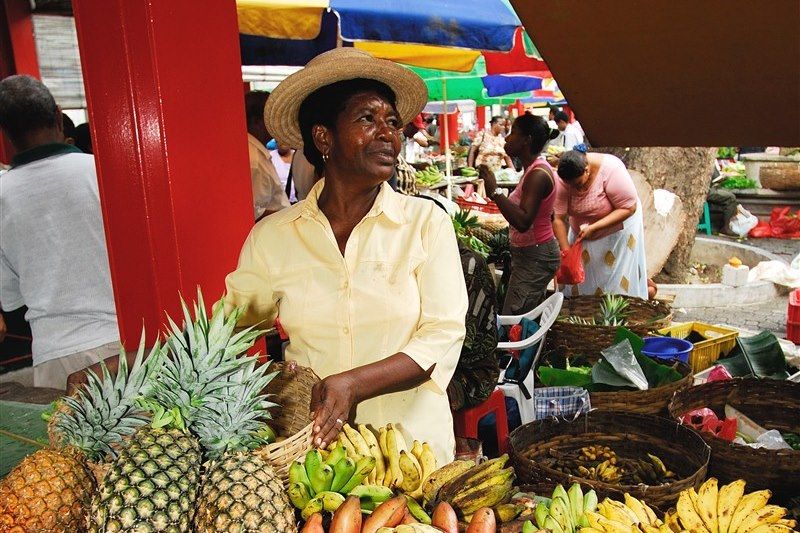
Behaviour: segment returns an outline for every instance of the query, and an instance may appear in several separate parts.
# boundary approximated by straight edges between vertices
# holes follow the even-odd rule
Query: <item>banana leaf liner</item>
[[[724,408],[727,403],[766,429],[776,429],[782,432],[800,433],[800,383],[767,379],[733,379],[708,383],[678,391],[669,405],[670,414],[676,420],[686,413],[704,407],[712,409],[719,417],[724,418]],[[699,432],[700,436],[712,447],[709,474],[719,479],[720,483],[727,483],[743,478],[747,483],[747,491],[770,489],[777,501],[786,502],[789,498],[800,494],[800,451],[791,449],[774,450],[758,449],[726,441],[706,432]]]
[[[627,390],[603,392],[590,392],[591,408],[609,411],[624,411],[642,414],[668,416],[669,414],[668,406],[675,392],[692,386],[693,380],[691,369],[687,364],[679,363],[675,369],[683,376],[680,380],[657,387],[644,390]]]
[[[520,484],[531,488],[538,494],[550,494],[558,483],[566,487],[575,482],[594,489],[600,499],[609,496],[620,499],[626,492],[665,512],[676,503],[680,492],[691,487],[698,488],[705,479],[711,450],[695,431],[666,418],[646,414],[617,411],[591,411],[572,420],[548,419],[522,425],[510,435],[511,458]],[[649,453],[658,456],[675,475],[674,481],[660,485],[625,485],[595,480],[567,474],[545,464],[552,451],[569,452],[590,445],[609,446],[622,458],[642,457]]]

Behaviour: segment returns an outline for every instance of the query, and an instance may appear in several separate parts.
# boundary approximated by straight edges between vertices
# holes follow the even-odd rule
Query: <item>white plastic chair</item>
[[[539,322],[539,329],[531,336],[516,342],[498,342],[498,349],[505,350],[524,350],[539,343],[533,362],[531,370],[525,378],[523,384],[529,393],[533,396],[535,369],[543,351],[547,334],[559,315],[564,299],[563,293],[557,291],[534,309],[523,315],[508,316],[498,315],[498,326],[509,326],[519,324],[523,318]],[[522,424],[532,422],[535,418],[533,399],[526,399],[519,384],[513,383],[502,383],[505,375],[505,368],[500,375],[498,388],[503,391],[504,396],[514,398],[518,405]]]

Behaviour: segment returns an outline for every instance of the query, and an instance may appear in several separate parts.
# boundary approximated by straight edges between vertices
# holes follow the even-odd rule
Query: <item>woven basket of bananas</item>
[[[280,479],[287,485],[289,477],[289,468],[293,461],[303,456],[311,447],[312,428],[313,423],[310,411],[311,389],[320,379],[311,369],[292,362],[278,362],[270,364],[273,370],[278,370],[279,374],[268,384],[265,392],[272,395],[273,401],[281,407],[270,422],[277,436],[277,441],[257,449],[255,453],[271,465]]]
[[[722,420],[727,405],[739,411],[766,430],[775,429],[783,433],[800,433],[800,384],[788,381],[765,379],[733,379],[724,381],[713,382],[678,391],[669,405],[670,414],[677,420],[683,415],[698,408],[711,408]],[[710,473],[724,483],[745,479],[752,490],[771,489],[777,500],[783,502],[790,497],[800,495],[800,450],[790,449],[771,450],[732,443],[705,432],[700,432],[700,436],[711,446]]]
[[[674,504],[682,490],[700,485],[706,475],[710,453],[710,449],[694,431],[666,418],[620,411],[592,411],[571,421],[551,419],[525,424],[510,434],[511,457],[521,484],[538,493],[549,493],[557,484],[568,485],[576,482],[594,489],[600,498],[608,496],[619,498],[626,492],[663,510]]]
[[[690,367],[683,363],[678,362],[674,368],[684,377],[680,380],[655,388],[644,390],[626,390],[603,392],[590,392],[591,408],[613,411],[624,411],[645,414],[668,416],[668,406],[675,392],[691,386],[693,382],[693,376]]]
[[[558,320],[552,326],[547,337],[548,349],[557,350],[567,356],[582,356],[592,363],[600,359],[600,351],[612,345],[618,328],[625,327],[642,337],[653,331],[669,326],[672,318],[672,312],[669,306],[662,302],[621,295],[606,295],[602,296],[577,296],[565,298]]]

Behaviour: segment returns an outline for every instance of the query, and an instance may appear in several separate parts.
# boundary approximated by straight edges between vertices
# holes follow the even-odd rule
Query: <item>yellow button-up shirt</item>
[[[352,231],[342,257],[330,224],[316,203],[325,183],[320,179],[304,201],[264,219],[254,227],[243,246],[236,271],[228,275],[226,305],[245,307],[240,325],[271,325],[278,314],[290,339],[285,358],[313,368],[321,378],[377,361],[397,353],[405,353],[425,370],[435,365],[430,381],[414,389],[381,396],[358,404],[355,421],[378,427],[390,422],[399,424],[406,437],[430,442],[441,465],[453,458],[455,442],[446,389],[457,364],[465,332],[464,321],[468,302],[454,230],[448,216],[431,201],[399,195],[384,183],[370,211]]]

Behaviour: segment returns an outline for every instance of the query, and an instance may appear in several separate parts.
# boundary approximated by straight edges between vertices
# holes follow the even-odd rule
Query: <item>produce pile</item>
[[[422,188],[429,188],[445,180],[445,175],[434,165],[429,165],[423,170],[415,171],[416,185]]]
[[[607,446],[592,445],[568,452],[552,448],[548,451],[550,458],[538,460],[544,465],[569,475],[586,479],[624,485],[631,485],[644,484],[652,486],[672,482],[676,475],[667,468],[661,459],[655,455],[647,453],[645,457],[620,457],[614,450]]]
[[[143,343],[129,370],[123,352],[115,378],[103,365],[101,378],[90,374],[88,385],[74,396],[64,398],[52,418],[51,426],[56,442],[52,449],[41,450],[26,458],[0,484],[0,523],[5,531],[75,532],[80,531],[215,531],[296,531],[294,512],[281,483],[270,465],[256,451],[272,432],[266,426],[273,405],[262,391],[277,373],[268,374],[268,365],[258,366],[256,356],[245,355],[261,332],[250,329],[233,333],[242,310],[234,310],[226,319],[222,300],[214,305],[212,317],[208,317],[200,294],[193,315],[184,303],[184,326],[180,328],[169,318],[170,330],[163,345],[157,343],[145,359]],[[105,472],[97,482],[89,468]]]
[[[622,297],[612,294],[608,294],[603,297],[600,307],[599,315],[595,317],[585,318],[577,316],[570,316],[558,319],[570,323],[584,325],[623,326],[627,325],[627,321],[629,302]]]

